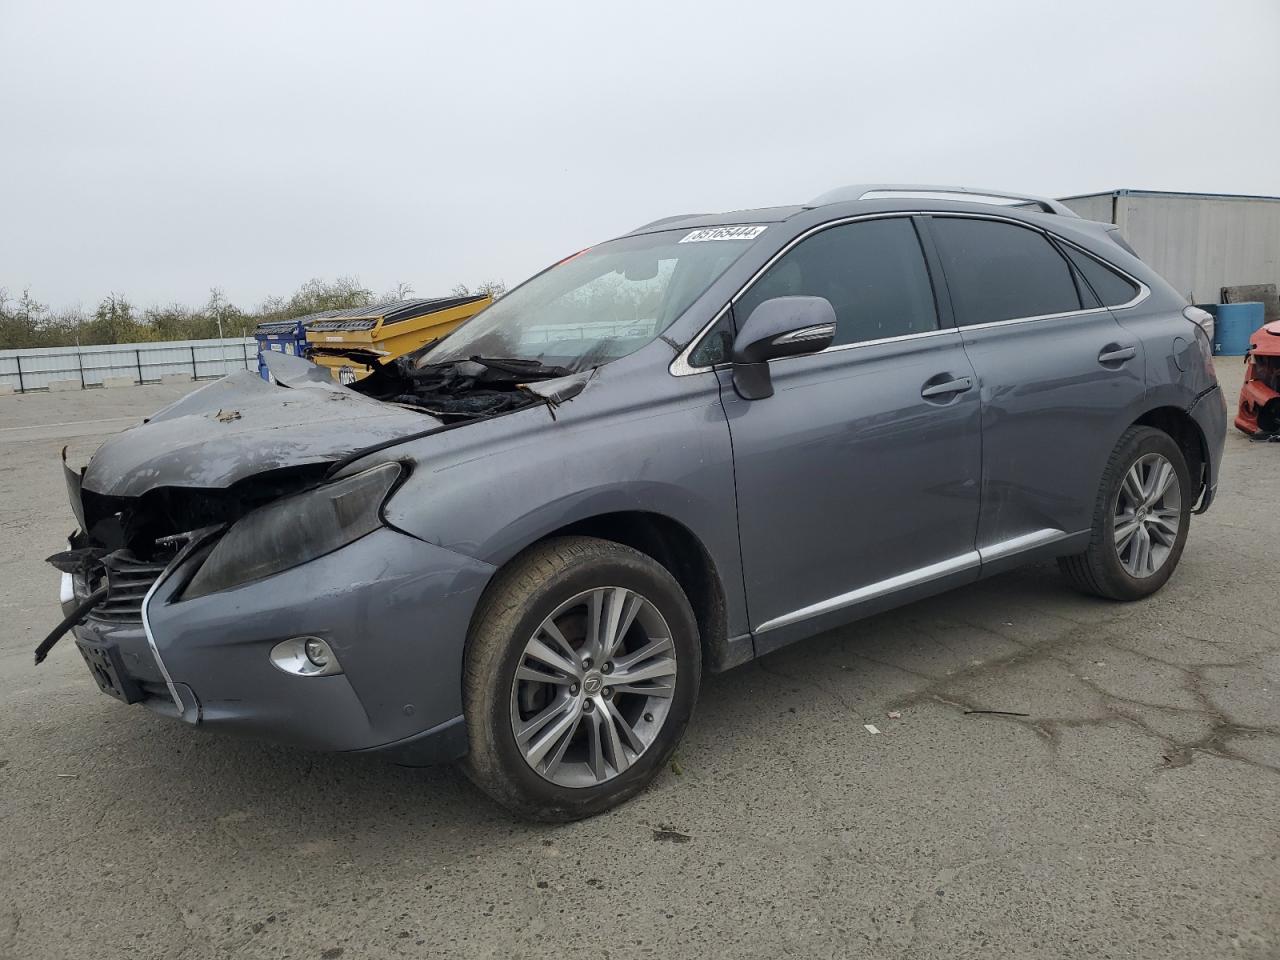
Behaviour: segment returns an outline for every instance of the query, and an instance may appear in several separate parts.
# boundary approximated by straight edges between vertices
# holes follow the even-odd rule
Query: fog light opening
[[[311,636],[303,636],[288,639],[278,644],[271,650],[270,659],[274,666],[286,673],[298,676],[328,676],[342,673],[343,671],[331,646],[322,638]]]
[[[304,641],[304,654],[313,666],[322,669],[328,666],[330,659],[330,652],[328,646],[322,640],[311,638]]]

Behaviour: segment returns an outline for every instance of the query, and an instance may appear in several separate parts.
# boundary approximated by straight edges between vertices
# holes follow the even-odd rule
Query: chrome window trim
[[[840,225],[866,220],[918,216],[918,211],[895,211],[889,212],[849,216],[815,225],[793,238],[760,267],[739,289],[705,326],[693,337],[689,344],[670,364],[669,371],[673,375],[682,376],[714,370],[714,366],[693,367],[687,359],[713,327],[744,294],[782,257],[798,244],[814,234]],[[813,356],[847,346],[862,345],[871,341],[864,341],[863,344],[851,344],[834,346],[807,356]]]
[[[725,316],[733,304],[731,298],[695,336],[690,342],[671,362],[669,366],[669,372],[675,376],[686,376],[695,374],[712,372],[718,365],[711,365],[694,367],[689,362],[689,358],[704,338],[717,323]]]
[[[939,211],[924,214],[933,217],[992,220],[1010,223],[1039,233],[1049,239],[1074,248],[1120,274],[1139,288],[1136,296],[1123,304],[1112,307],[1103,306],[1034,316],[1009,318],[1002,320],[970,325],[955,325],[959,330],[981,329],[1006,324],[1021,323],[1097,313],[1112,310],[1128,309],[1140,303],[1150,295],[1150,288],[1137,278],[1077,244],[1041,226],[1006,217],[982,213],[966,213],[946,211]],[[1069,269],[1075,270],[1068,260]]]
[[[1143,281],[1093,252],[1088,250],[1080,245],[1055,234],[1048,234],[1064,245],[1070,247],[1101,264],[1137,286],[1139,292],[1130,300],[1118,305],[1109,307],[1104,306],[1099,309],[1114,310],[1129,309],[1145,300],[1150,294],[1150,289]]]
[[[947,334],[958,335],[958,330],[953,327],[945,327],[934,330],[875,339],[831,346],[821,351],[770,360],[770,364],[782,363],[791,360],[797,360],[837,353],[848,350],[865,348],[895,343],[924,339]]]
[[[1015,318],[968,325],[955,328],[964,331],[977,330],[1056,319],[1105,313],[1107,308],[1101,307],[1084,310],[1072,311],[1026,317]]]
[[[836,353],[844,351],[920,339],[924,339],[947,334],[959,335],[958,327],[944,327],[939,329],[851,343],[834,345],[820,351],[775,359],[769,362],[774,364]],[[728,361],[709,366],[699,367],[689,366],[683,353],[673,361],[669,369],[673,375],[680,376],[710,372],[719,369],[727,368],[731,365]],[[717,322],[723,314],[723,310],[713,323]]]
[[[766,621],[755,628],[756,635],[839,610],[912,587],[922,585],[952,574],[980,567],[984,563],[1010,556],[1066,539],[1073,535],[1056,528],[1043,528],[992,544],[919,568],[881,580],[806,606]]]
[[[670,363],[669,372],[676,377],[711,372],[723,364],[694,367],[689,362],[690,356],[709,332],[768,269],[795,246],[814,234],[840,225],[867,220],[920,216],[991,220],[1008,223],[1037,232],[1049,239],[1067,245],[1100,262],[1137,286],[1138,292],[1133,299],[1117,306],[1104,306],[1057,313],[1013,318],[965,326],[942,327],[937,330],[853,343],[834,345],[816,353],[801,356],[814,356],[854,348],[929,336],[950,331],[987,329],[1009,324],[1018,324],[1129,309],[1145,301],[1150,296],[1150,288],[1138,278],[1087,249],[1039,225],[995,214],[950,211],[909,210],[857,215],[825,222],[810,228],[791,240],[752,275],[706,325],[698,331],[688,344]]]

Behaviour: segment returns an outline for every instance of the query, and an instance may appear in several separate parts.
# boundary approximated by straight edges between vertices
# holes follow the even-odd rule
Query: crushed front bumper
[[[452,760],[466,752],[466,731],[462,722],[461,683],[463,648],[472,612],[493,567],[388,529],[380,529],[331,554],[257,582],[187,601],[176,597],[189,572],[181,560],[157,582],[144,606],[144,624],[88,620],[73,629],[78,642],[118,651],[118,663],[149,709],[195,724],[249,734],[305,748],[332,751],[387,750],[407,763]],[[335,653],[344,672],[329,676],[298,676],[274,667],[268,656],[277,643],[298,636],[322,637]]]

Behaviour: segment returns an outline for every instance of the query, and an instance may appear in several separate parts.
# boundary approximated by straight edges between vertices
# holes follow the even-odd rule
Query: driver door
[[[734,301],[733,311],[739,326],[757,304],[776,296],[803,295],[826,297],[837,312],[835,343],[820,353],[772,361],[773,397],[746,401],[734,392],[730,372],[721,370],[722,398],[732,436],[744,578],[757,654],[915,596],[976,579],[979,567],[975,544],[979,512],[980,436],[977,380],[954,327],[940,325],[926,258],[913,219],[903,216],[843,223],[818,231],[790,249]]]

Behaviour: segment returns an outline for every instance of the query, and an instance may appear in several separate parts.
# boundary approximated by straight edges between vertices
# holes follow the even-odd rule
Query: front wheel
[[[1058,558],[1061,570],[1079,590],[1111,599],[1136,600],[1150,595],[1162,587],[1175,570],[1187,539],[1193,495],[1188,469],[1180,447],[1165,433],[1150,427],[1131,427],[1122,435],[1105,468],[1094,511],[1091,542],[1085,551],[1075,556]]]
[[[537,545],[500,572],[482,600],[468,640],[463,698],[471,746],[465,767],[472,780],[497,801],[527,819],[565,822],[592,815],[621,803],[643,788],[669,758],[691,716],[700,681],[700,646],[695,619],[684,592],[666,569],[644,554],[618,543],[585,537],[565,537]]]

